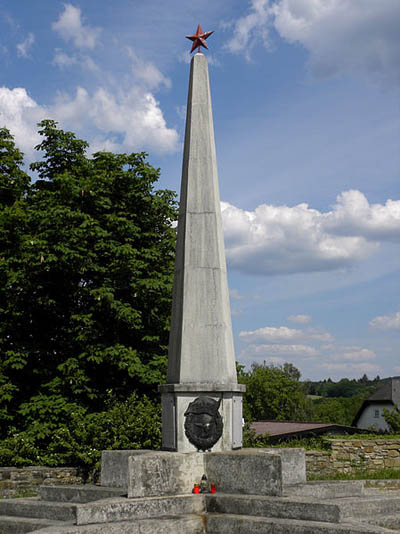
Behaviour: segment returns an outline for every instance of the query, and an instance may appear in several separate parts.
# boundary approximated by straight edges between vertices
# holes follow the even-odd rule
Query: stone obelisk
[[[209,426],[215,423],[215,414],[219,419],[220,437],[212,447],[213,451],[231,450],[242,447],[242,394],[245,387],[237,383],[224,246],[210,90],[207,59],[202,53],[196,53],[191,60],[178,227],[167,379],[167,384],[161,385],[163,449],[181,452],[192,452],[199,449],[197,442],[192,440],[186,419],[190,413],[193,417],[193,433],[199,427],[200,443]]]

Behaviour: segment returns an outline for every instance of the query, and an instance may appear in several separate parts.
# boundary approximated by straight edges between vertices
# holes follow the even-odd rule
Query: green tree
[[[40,125],[42,160],[31,165],[39,179],[31,185],[20,169],[23,160],[7,130],[1,130],[0,145],[2,181],[14,186],[5,197],[10,212],[0,218],[0,239],[7,245],[0,250],[0,400],[3,420],[12,418],[19,428],[31,420],[68,420],[70,413],[75,413],[77,404],[90,411],[101,411],[110,392],[118,399],[127,398],[132,391],[154,395],[157,384],[164,378],[169,325],[175,236],[172,223],[176,218],[175,194],[171,191],[154,189],[160,173],[146,161],[146,154],[115,154],[102,152],[87,157],[87,143],[76,138],[73,133],[60,130],[54,121],[43,121]],[[10,220],[19,219],[12,236]]]
[[[388,424],[392,432],[396,433],[400,432],[400,410],[398,406],[394,406],[394,410],[389,410],[385,409],[384,412],[384,416],[385,420]]]
[[[300,375],[296,368],[292,365],[284,367],[271,365],[267,366],[253,363],[250,371],[246,373],[242,372],[238,380],[246,385],[246,391],[243,408],[244,416],[246,421],[269,420],[303,420],[309,418],[310,403],[306,398],[302,390],[301,383],[297,380]]]

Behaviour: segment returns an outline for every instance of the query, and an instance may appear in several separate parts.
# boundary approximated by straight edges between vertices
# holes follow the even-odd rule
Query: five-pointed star
[[[197,28],[196,34],[188,36],[185,37],[189,39],[194,42],[193,43],[191,50],[191,54],[197,47],[199,53],[202,45],[204,47],[208,50],[208,47],[206,43],[206,39],[215,31],[207,32],[203,32],[200,23]]]

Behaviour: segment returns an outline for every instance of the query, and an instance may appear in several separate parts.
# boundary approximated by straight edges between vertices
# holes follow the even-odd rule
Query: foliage
[[[160,404],[150,400],[145,396],[140,397],[134,393],[125,401],[117,401],[111,396],[107,403],[107,409],[101,412],[93,413],[85,413],[81,408],[70,412],[68,419],[57,425],[31,420],[26,430],[19,432],[14,429],[7,438],[0,443],[0,465],[11,466],[43,465],[48,466],[72,466],[79,467],[84,474],[95,474],[99,472],[101,456],[101,451],[107,449],[159,449],[161,445],[161,423]]]
[[[385,420],[393,432],[398,433],[400,432],[400,410],[398,406],[394,406],[394,410],[390,410],[384,409],[383,415]]]
[[[344,378],[337,382],[335,382],[330,379],[318,381],[308,381],[306,385],[308,394],[331,398],[342,397],[350,398],[355,396],[358,397],[367,398],[383,385],[384,381],[378,376],[370,381],[365,373],[359,380]]]
[[[285,367],[270,365],[269,366],[253,363],[250,371],[246,372],[241,368],[239,375],[239,382],[246,384],[246,393],[244,397],[243,412],[246,421],[274,420],[303,420],[308,418],[311,407],[311,402],[306,397],[303,392],[301,383],[299,381],[300,374],[296,368],[292,365]]]
[[[358,396],[348,398],[344,397],[336,398],[323,398],[323,397],[313,400],[313,420],[319,422],[346,425],[351,426],[355,416],[361,406],[364,399]]]
[[[42,160],[30,165],[40,178],[33,184],[21,169],[22,157],[6,128],[0,130],[0,173],[3,209],[0,214],[0,427],[3,438],[11,425],[15,428],[16,436],[25,428],[24,442],[18,442],[23,458],[26,446],[35,449],[41,436],[69,424],[70,420],[88,417],[91,412],[102,413],[109,391],[118,402],[134,391],[154,397],[157,385],[165,375],[173,271],[175,234],[171,222],[177,218],[174,192],[154,189],[160,173],[147,162],[145,153],[125,155],[103,152],[87,157],[87,143],[76,138],[73,133],[59,130],[54,121],[43,121],[40,125]],[[32,428],[36,423],[39,436],[33,436]]]

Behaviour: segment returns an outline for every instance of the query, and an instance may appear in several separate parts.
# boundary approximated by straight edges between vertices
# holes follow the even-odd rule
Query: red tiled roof
[[[273,421],[260,421],[251,423],[251,428],[254,429],[257,435],[268,433],[271,437],[274,436],[305,432],[311,432],[314,430],[328,429],[339,426],[328,423],[289,422]]]

